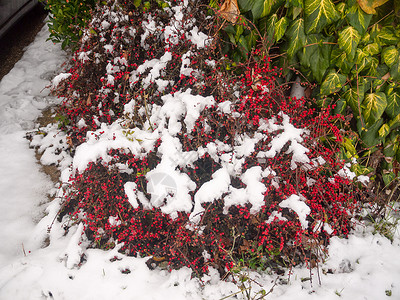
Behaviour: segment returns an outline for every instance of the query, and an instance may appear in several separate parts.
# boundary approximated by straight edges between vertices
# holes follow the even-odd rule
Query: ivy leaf
[[[320,91],[321,95],[328,95],[335,92],[339,91],[344,85],[346,81],[346,76],[338,73],[334,70],[331,70],[325,78],[321,85]]]
[[[379,44],[375,43],[370,43],[363,48],[363,52],[367,53],[372,56],[380,53],[380,48]]]
[[[380,6],[387,2],[389,0],[357,0],[357,1],[362,9],[364,11],[368,14],[376,14],[376,12],[375,8]]]
[[[383,49],[381,55],[381,62],[386,64],[388,67],[392,67],[395,63],[395,62],[399,60],[399,53],[398,49],[394,46],[388,46]]]
[[[338,48],[334,48],[331,53],[331,59],[332,63],[340,69],[341,69],[342,72],[346,74],[349,73],[354,64],[354,62],[348,60],[346,53],[342,50]]]
[[[388,124],[383,124],[379,130],[378,133],[381,138],[385,138],[389,133],[390,132],[390,128]]]
[[[365,33],[369,25],[372,18],[372,15],[368,14],[365,13],[361,8],[358,3],[355,3],[349,10],[347,15],[346,16],[351,26],[352,26],[362,35]]]
[[[362,104],[362,109],[363,107],[362,113],[365,119],[367,124],[369,125],[373,124],[380,119],[387,106],[387,101],[385,93],[381,92],[376,92],[378,93],[370,93],[366,95]]]
[[[274,41],[275,29],[275,25],[278,19],[278,18],[277,14],[272,14],[268,19],[266,23],[265,30],[266,35],[267,39],[272,41],[273,43]]]
[[[289,39],[289,43],[287,53],[289,58],[292,58],[297,52],[300,49],[305,45],[306,37],[304,31],[304,21],[301,17],[299,19],[292,23],[292,25],[291,25],[286,33]]]
[[[400,94],[395,91],[391,93],[387,93],[387,106],[385,110],[385,113],[392,119],[393,119],[397,116],[400,115]],[[387,88],[386,91],[388,90]]]
[[[338,43],[340,48],[345,51],[349,60],[353,60],[354,56],[355,56],[356,50],[361,38],[361,36],[355,28],[351,26],[347,27],[341,31],[339,33]]]
[[[307,36],[307,45],[303,48],[303,52],[301,57],[301,61],[302,65],[311,69],[313,75],[319,84],[321,82],[324,75],[329,67],[330,63],[330,55],[332,46],[329,44],[323,43],[331,41],[328,39],[324,39],[321,34],[316,34]]]
[[[360,120],[360,118],[357,123],[358,130],[360,134],[360,137],[363,142],[366,146],[367,147],[372,147],[377,145],[381,143],[381,139],[379,136],[378,132],[383,123],[383,119],[379,119],[378,121],[368,128],[362,128],[362,124]]]
[[[377,43],[382,46],[389,45],[396,45],[400,40],[400,38],[395,35],[392,29],[387,26],[380,28],[376,25],[375,24],[371,30],[371,36],[374,40]]]
[[[372,57],[370,62],[369,63],[368,71],[366,76],[377,77],[378,73],[379,61],[376,57]]]
[[[400,60],[399,57],[395,63],[394,63],[390,69],[390,74],[393,79],[397,81],[400,80]]]
[[[357,86],[356,86],[349,89],[343,94],[343,96],[347,103],[350,107],[355,115],[357,116],[360,114],[359,109],[359,105],[360,103],[360,106],[363,101],[364,97],[364,84],[359,84],[358,89]]]
[[[274,37],[276,42],[278,42],[284,35],[289,24],[289,21],[285,16],[278,21],[276,22],[275,27],[275,32]]]
[[[275,11],[274,7],[281,6],[284,2],[284,0],[256,0],[247,0],[247,2],[256,2],[256,4],[251,8],[254,20],[265,17],[265,16],[269,15],[271,11]]]
[[[306,33],[319,33],[325,26],[330,24],[339,19],[340,15],[336,9],[334,4],[329,0],[305,0],[305,5]]]

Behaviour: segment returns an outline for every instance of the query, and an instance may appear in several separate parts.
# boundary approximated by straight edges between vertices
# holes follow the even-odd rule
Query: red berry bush
[[[149,257],[149,265],[170,268],[190,267],[197,276],[207,272],[209,267],[217,268],[222,275],[229,272],[239,260],[256,269],[270,269],[280,272],[282,268],[307,262],[312,267],[320,261],[331,236],[347,236],[353,224],[352,219],[363,199],[348,169],[337,159],[342,136],[336,125],[343,121],[340,116],[331,115],[330,110],[316,111],[310,99],[290,97],[288,86],[279,84],[280,70],[270,66],[265,50],[253,54],[247,62],[233,67],[228,59],[220,56],[221,41],[215,33],[221,28],[221,21],[207,10],[207,1],[173,1],[166,6],[159,1],[150,1],[150,7],[119,1],[109,1],[107,5],[97,7],[82,40],[82,46],[73,56],[68,73],[54,91],[64,100],[59,113],[75,154],[71,176],[71,185],[67,188],[63,208],[59,215],[72,223],[84,222],[86,235],[93,246],[107,249],[123,242],[121,251],[128,255]]]

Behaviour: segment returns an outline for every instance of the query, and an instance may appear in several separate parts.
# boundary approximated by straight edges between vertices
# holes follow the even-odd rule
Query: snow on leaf
[[[303,201],[301,199],[298,195],[293,194],[293,195],[284,200],[279,203],[279,206],[283,208],[288,208],[293,210],[298,216],[300,222],[303,229],[306,229],[308,226],[308,222],[305,218],[310,214],[311,210],[307,204]]]

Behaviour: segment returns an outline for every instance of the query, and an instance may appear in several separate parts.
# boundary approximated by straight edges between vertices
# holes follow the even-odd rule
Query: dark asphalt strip
[[[47,14],[41,5],[38,5],[28,13],[15,24],[0,40],[0,80],[9,72],[22,56],[27,46],[32,43],[35,37],[45,23],[44,20]]]

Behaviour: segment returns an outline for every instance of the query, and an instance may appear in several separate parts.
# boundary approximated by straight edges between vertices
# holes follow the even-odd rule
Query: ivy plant
[[[344,141],[342,157],[351,160],[358,159],[361,164],[354,165],[353,169],[358,175],[369,173],[368,160],[373,152],[381,153],[382,178],[387,185],[397,176],[393,170],[393,163],[397,164],[400,160],[400,37],[400,0],[349,0],[345,1],[317,0],[237,0],[242,15],[247,19],[225,27],[225,33],[235,47],[230,53],[235,61],[245,58],[251,47],[255,47],[257,40],[267,41],[279,59],[279,64],[289,77],[301,75],[302,79],[316,84],[313,94],[317,104],[322,107],[335,104],[335,113],[340,113],[347,116],[352,115],[350,123],[355,134]]]
[[[46,3],[45,8],[50,12],[48,23],[47,21],[50,33],[49,40],[55,43],[61,43],[63,49],[70,47],[71,48],[75,48],[82,35],[82,31],[87,25],[91,19],[90,11],[94,6],[95,4],[100,2],[100,0],[46,0],[48,1],[40,0]]]

